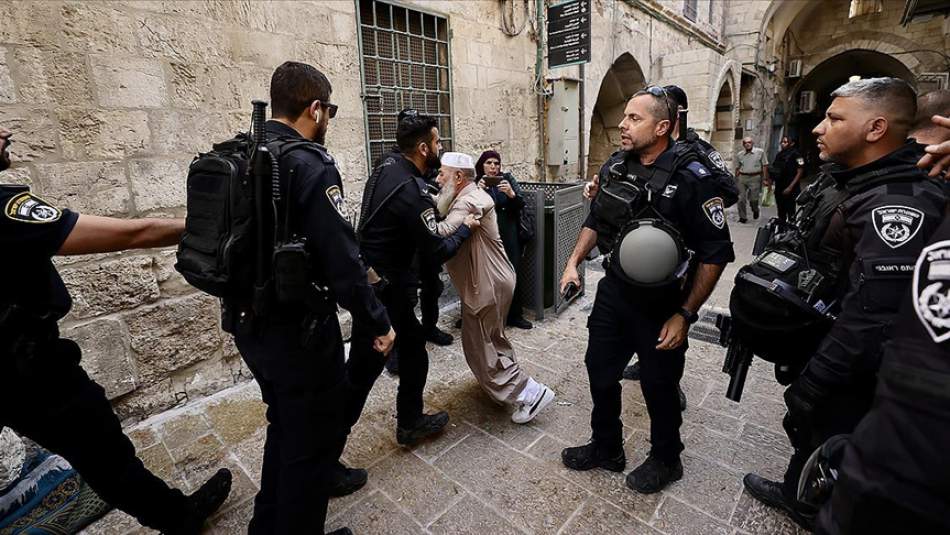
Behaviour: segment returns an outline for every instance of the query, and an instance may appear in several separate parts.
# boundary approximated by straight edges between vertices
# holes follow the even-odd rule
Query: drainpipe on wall
[[[537,46],[535,72],[535,85],[534,90],[537,96],[538,145],[540,165],[538,182],[547,182],[547,166],[545,144],[545,99],[543,66],[545,41],[544,14],[545,0],[536,0],[536,28]]]

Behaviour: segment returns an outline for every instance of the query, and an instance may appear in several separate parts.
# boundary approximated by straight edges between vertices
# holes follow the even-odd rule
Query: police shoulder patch
[[[727,171],[725,163],[719,151],[715,150],[710,150],[707,154],[708,159],[712,164],[718,168],[723,171]]]
[[[347,219],[347,214],[345,202],[341,188],[336,185],[332,185],[326,191],[327,197],[331,204],[343,219]]]
[[[428,208],[421,213],[420,216],[423,222],[429,230],[431,232],[436,235],[437,231],[437,221],[434,208]]]
[[[722,229],[725,227],[725,221],[724,204],[721,197],[713,197],[702,204],[704,214],[715,227]]]
[[[799,166],[804,166],[805,163],[804,158],[800,157],[799,156],[796,160],[796,164]]]
[[[4,213],[5,217],[12,220],[21,222],[43,224],[55,222],[61,218],[62,212],[45,201],[28,192],[23,192],[12,197],[8,201],[4,209]]]
[[[919,256],[914,270],[912,287],[915,311],[920,321],[927,332],[936,343],[941,343],[950,339],[950,240],[946,240],[935,243],[924,248]]]
[[[872,210],[871,217],[875,231],[881,240],[890,247],[895,249],[910,241],[921,228],[923,221],[923,212],[914,208],[897,205],[880,206]]]

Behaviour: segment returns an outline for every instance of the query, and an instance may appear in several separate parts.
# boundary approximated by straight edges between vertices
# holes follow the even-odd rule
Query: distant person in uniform
[[[776,205],[779,219],[785,221],[792,221],[796,211],[795,200],[801,191],[800,182],[804,172],[805,164],[804,158],[798,150],[795,141],[786,135],[781,138],[781,149],[774,161],[775,170],[774,181]]]
[[[738,210],[740,223],[748,223],[746,204],[751,208],[753,219],[757,220],[760,214],[759,209],[759,202],[762,185],[769,186],[768,159],[763,149],[754,146],[754,140],[750,137],[745,137],[742,141],[743,151],[739,151],[736,156],[736,176],[739,192]]]

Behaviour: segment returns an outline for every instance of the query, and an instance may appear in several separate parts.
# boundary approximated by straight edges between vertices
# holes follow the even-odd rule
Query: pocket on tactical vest
[[[916,259],[912,257],[887,257],[881,258],[860,259],[861,267],[859,292],[862,309],[867,312],[896,312],[899,308],[904,294],[908,289],[913,273]]]

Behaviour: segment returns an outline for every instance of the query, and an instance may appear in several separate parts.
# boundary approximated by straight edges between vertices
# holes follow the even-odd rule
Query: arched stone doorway
[[[623,117],[623,111],[627,101],[635,92],[643,87],[645,78],[637,61],[628,52],[619,56],[605,75],[600,87],[596,103],[592,113],[589,138],[589,148],[587,176],[589,177],[598,172],[600,167],[617,148],[620,142],[619,124]]]
[[[733,156],[733,152],[736,118],[732,77],[726,78],[720,88],[715,107],[713,128],[710,142],[722,155],[729,166]]]
[[[790,117],[787,134],[798,140],[799,146],[809,163],[808,171],[815,172],[819,164],[815,139],[811,132],[822,119],[833,98],[830,93],[845,83],[854,75],[862,78],[881,77],[892,77],[901,78],[915,85],[916,78],[903,62],[887,54],[870,50],[858,49],[844,52],[830,58],[817,65],[788,93],[792,100],[789,107],[796,112]],[[812,112],[802,112],[799,107],[801,96],[804,91],[814,91],[816,105]]]

